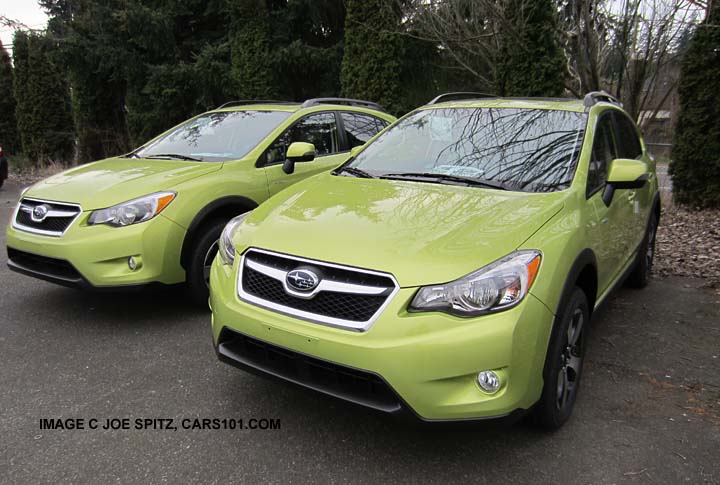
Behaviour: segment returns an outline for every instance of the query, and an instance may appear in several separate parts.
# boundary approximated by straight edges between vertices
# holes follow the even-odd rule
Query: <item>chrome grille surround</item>
[[[363,332],[368,330],[401,288],[395,279],[391,274],[314,260],[255,248],[251,248],[244,252],[239,263],[237,286],[237,295],[242,300],[260,307],[315,323],[353,331]],[[287,274],[295,268],[309,265],[322,271],[356,274],[358,280],[387,281],[386,285],[369,285],[355,282],[341,281],[337,278],[322,279],[316,288],[307,293],[300,293],[288,287],[286,280]],[[312,300],[317,297],[328,299],[336,298],[340,299],[336,306],[341,305],[344,298],[354,298],[363,301],[370,299],[378,300],[384,298],[379,305],[370,307],[367,313],[373,312],[367,317],[360,319],[349,319],[302,309],[297,307],[312,305]],[[281,303],[253,292],[247,286],[246,276],[252,272],[259,273],[265,278],[274,280],[278,286],[282,285],[285,295],[284,299],[293,302],[289,304]],[[287,268],[280,268],[258,262],[258,258],[276,258],[287,262]]]
[[[12,227],[19,230],[36,234],[55,237],[61,237],[74,222],[75,222],[82,212],[81,206],[73,203],[50,201],[39,199],[24,197],[20,201],[12,218]],[[34,208],[41,205],[47,206],[47,212],[41,219],[37,219],[33,213]],[[43,228],[42,224],[46,222],[55,223],[47,228]]]

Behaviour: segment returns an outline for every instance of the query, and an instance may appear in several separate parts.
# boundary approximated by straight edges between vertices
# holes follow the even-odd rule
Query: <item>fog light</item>
[[[491,371],[483,371],[478,374],[477,379],[478,383],[482,390],[488,393],[496,393],[500,386],[500,381],[499,377],[495,372]]]
[[[129,269],[132,271],[136,270],[137,266],[137,264],[134,257],[130,256],[127,261]]]

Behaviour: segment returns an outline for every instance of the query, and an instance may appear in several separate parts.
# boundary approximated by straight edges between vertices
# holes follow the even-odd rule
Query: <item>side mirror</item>
[[[303,142],[293,142],[289,147],[286,153],[286,159],[283,165],[283,170],[286,174],[290,174],[294,173],[295,163],[302,162],[309,162],[315,160],[316,152],[315,146],[311,143]]]
[[[610,165],[606,186],[602,197],[605,204],[609,206],[612,201],[615,190],[620,189],[633,189],[642,188],[646,183],[648,179],[648,168],[646,163],[638,160],[630,159],[614,159]]]
[[[365,146],[364,144],[362,145],[356,146],[351,149],[350,153],[352,157],[353,157],[359,153],[364,147]]]

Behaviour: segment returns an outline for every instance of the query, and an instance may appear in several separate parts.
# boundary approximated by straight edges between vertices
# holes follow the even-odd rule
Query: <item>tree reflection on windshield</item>
[[[360,154],[350,165],[376,175],[391,173],[435,173],[503,183],[513,189],[539,192],[560,190],[569,187],[573,177],[583,139],[586,121],[586,114],[568,111],[514,108],[446,108],[419,111],[399,123]]]
[[[287,112],[271,111],[220,111],[206,114],[190,120],[138,151],[134,155],[145,158],[155,156],[162,158],[172,154],[208,161],[236,160],[243,157],[249,152],[283,121],[291,115]]]

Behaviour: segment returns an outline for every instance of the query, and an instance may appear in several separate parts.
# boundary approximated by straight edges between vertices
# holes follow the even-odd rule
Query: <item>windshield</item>
[[[544,192],[566,189],[572,182],[586,124],[586,114],[556,110],[501,108],[444,108],[418,111],[396,124],[358,155],[348,166],[369,176],[394,177],[426,182],[435,174],[438,178],[486,182],[486,185],[524,191]]]
[[[148,145],[135,152],[132,156],[146,158],[180,159],[204,161],[222,161],[239,159],[246,155],[283,121],[289,117],[292,113],[277,111],[224,111],[202,115],[185,123]]]

